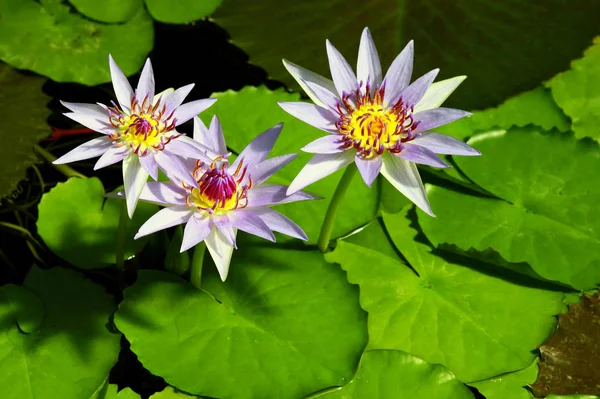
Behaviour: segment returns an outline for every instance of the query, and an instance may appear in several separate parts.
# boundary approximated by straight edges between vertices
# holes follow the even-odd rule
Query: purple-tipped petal
[[[339,118],[327,109],[311,104],[300,102],[281,102],[277,104],[285,111],[296,118],[301,120],[306,123],[324,131],[331,133],[337,133],[337,128],[335,127],[335,123]]]
[[[352,151],[345,151],[337,154],[316,154],[304,167],[292,182],[287,191],[288,195],[292,194],[313,183],[329,175],[346,166],[354,161],[354,155]]]
[[[425,147],[437,154],[459,155],[466,156],[474,156],[481,155],[481,152],[461,141],[449,136],[431,132],[426,132],[420,134],[417,138],[412,141],[412,143]]]
[[[378,175],[381,169],[382,165],[382,160],[380,155],[372,159],[364,159],[357,154],[355,157],[355,162],[363,180],[368,187],[370,187],[375,179]]]
[[[382,70],[377,50],[370,32],[368,28],[365,28],[362,33],[359,48],[357,67],[357,78],[358,82],[362,82],[361,90],[362,94],[366,93],[366,84],[369,83],[371,90],[377,86],[382,82]]]
[[[108,121],[109,115],[107,110],[101,106],[97,104],[79,103],[73,103],[62,101],[59,102],[71,111],[75,113],[83,114],[93,118],[100,121],[104,120]]]
[[[189,219],[184,229],[184,233],[180,250],[180,252],[186,251],[206,239],[211,232],[213,225],[212,220],[207,216],[199,216],[198,214],[194,214]]]
[[[297,154],[290,154],[271,158],[264,161],[256,165],[252,165],[250,170],[249,175],[252,180],[254,186],[257,186],[263,183],[275,173],[297,157]]]
[[[129,155],[130,151],[128,147],[121,147],[111,146],[98,160],[94,166],[94,171],[114,164],[123,160],[127,156]]]
[[[283,63],[285,67],[315,104],[325,107],[325,104],[321,102],[319,98],[313,90],[307,84],[309,82],[319,86],[324,90],[330,92],[332,96],[337,96],[337,92],[332,81],[324,77],[288,61],[284,59]]]
[[[153,100],[155,92],[155,86],[154,75],[152,65],[149,57],[146,61],[142,71],[140,77],[136,90],[136,96],[139,101],[143,101],[144,99]]]
[[[229,215],[214,215],[212,219],[217,228],[226,240],[227,244],[236,249],[237,249],[236,242],[236,238],[237,230],[233,226],[228,216]]]
[[[448,168],[451,166],[444,162],[441,158],[428,148],[418,145],[409,143],[405,143],[402,150],[397,156],[398,156],[409,161],[434,167],[441,168]]]
[[[422,182],[415,164],[411,162],[384,152],[383,157],[383,163],[381,173],[395,188],[429,215],[434,216],[426,195]]]
[[[173,184],[162,182],[148,182],[143,189],[139,199],[142,201],[148,202],[164,206],[177,205],[187,205],[186,199],[187,193],[184,189]]]
[[[422,99],[415,105],[414,111],[415,113],[439,107],[456,89],[467,77],[463,75],[433,83],[426,92]]]
[[[306,82],[306,84],[319,99],[321,104],[323,104],[325,108],[329,109],[333,114],[339,113],[338,106],[341,102],[339,98],[336,94],[329,91],[316,84],[310,82]],[[340,108],[343,109],[346,107],[342,105]]]
[[[137,155],[132,153],[127,156],[123,161],[123,177],[125,194],[126,194],[127,209],[129,217],[132,218],[134,212],[141,193],[144,186],[145,185],[149,175],[142,167],[140,163]]]
[[[144,223],[134,237],[136,239],[170,227],[185,223],[190,219],[194,211],[190,208],[186,206],[175,206],[171,207],[165,208],[155,214]]]
[[[289,236],[303,240],[308,242],[308,238],[304,231],[295,223],[290,219],[275,210],[264,207],[266,208],[253,209],[253,212],[258,215],[269,228],[274,231],[285,234]]]
[[[110,134],[116,132],[116,128],[110,124],[108,117],[104,114],[104,119],[98,119],[92,114],[88,114],[71,112],[69,113],[64,113],[64,115],[73,120],[90,129],[103,134]]]
[[[358,83],[356,77],[351,67],[339,51],[333,46],[328,39],[326,43],[327,54],[328,56],[331,74],[334,84],[339,95],[341,97],[345,94],[354,94],[358,88]]]
[[[154,154],[150,153],[142,156],[139,156],[139,160],[142,167],[150,176],[154,181],[158,180],[158,165],[155,159]]]
[[[165,106],[167,115],[180,106],[191,91],[194,87],[196,85],[192,83],[179,88],[169,93],[165,93],[160,102]]]
[[[118,66],[110,54],[109,56],[109,62],[111,78],[116,97],[121,109],[127,112],[130,111],[131,105],[131,101],[133,97],[133,91],[131,86],[126,77]]]
[[[408,87],[412,75],[414,52],[414,42],[411,40],[405,47],[392,63],[387,72],[384,79],[385,90],[383,106],[387,108],[395,105],[398,101],[403,90]]]
[[[102,137],[96,138],[86,142],[70,151],[61,157],[53,161],[54,164],[63,164],[97,157],[102,155],[111,148],[113,144],[109,137]]]
[[[321,137],[311,142],[305,146],[301,148],[302,151],[310,153],[323,154],[333,154],[341,152],[346,150],[342,146],[343,144],[341,135],[331,135],[327,136]]]
[[[204,99],[198,100],[183,104],[176,109],[173,116],[176,121],[176,127],[186,122],[199,114],[208,108],[215,103],[218,99],[212,99]]]
[[[237,229],[273,242],[275,242],[275,238],[272,231],[264,221],[250,210],[240,210],[229,213],[229,219],[233,227]]]
[[[215,114],[212,119],[205,138],[202,142],[204,145],[211,149],[217,154],[223,155],[227,154],[227,150],[224,136],[221,124],[219,119]]]
[[[407,106],[413,106],[417,104],[423,97],[431,85],[438,73],[440,69],[434,69],[416,80],[402,91],[399,95],[399,97],[403,102]],[[390,102],[389,105],[390,107],[396,104]]]
[[[211,162],[216,155],[213,151],[192,139],[186,136],[181,135],[181,136],[171,140],[165,147],[164,151],[175,156],[202,160],[206,162]]]
[[[280,185],[273,185],[271,186],[255,187],[248,191],[248,207],[257,207],[275,205],[286,203],[308,200],[318,199],[321,198],[302,191],[298,191],[288,196],[286,192],[288,187]]]
[[[194,187],[198,187],[198,184],[192,175],[192,170],[189,170],[179,157],[165,152],[166,151],[160,151],[155,154],[155,159],[160,169],[164,171],[168,176],[172,176],[179,179],[187,185]]]
[[[283,127],[283,123],[280,123],[262,133],[251,141],[243,150],[236,159],[234,163],[231,165],[230,170],[235,170],[238,164],[243,161],[243,164],[248,166],[255,165],[265,160],[271,151]]]
[[[226,280],[228,273],[231,259],[233,251],[233,247],[229,245],[218,229],[213,229],[205,240],[206,246],[216,266],[222,281]]]
[[[420,122],[414,132],[415,133],[419,133],[427,131],[471,115],[471,113],[466,111],[448,108],[436,108],[414,114],[414,119]]]

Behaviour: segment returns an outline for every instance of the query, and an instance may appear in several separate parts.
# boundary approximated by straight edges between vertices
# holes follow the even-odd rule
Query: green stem
[[[127,221],[128,217],[127,212],[127,206],[126,201],[122,201],[119,218],[119,222],[118,226],[116,248],[116,266],[118,270],[124,270],[125,256],[125,237]]]
[[[62,164],[55,164],[53,163],[57,158],[49,152],[40,146],[36,144],[34,145],[34,149],[40,157],[49,163],[58,171],[67,177],[67,178],[72,177],[86,178],[86,176],[78,172],[72,168],[66,165]]]
[[[190,281],[196,288],[200,288],[202,275],[202,271],[205,251],[206,251],[206,245],[203,241],[194,248],[194,250],[191,264],[190,277]]]
[[[345,194],[348,189],[354,175],[357,169],[354,164],[350,164],[346,169],[334,193],[331,201],[328,207],[321,229],[319,238],[317,244],[318,248],[324,253],[327,250],[332,232],[336,215]]]

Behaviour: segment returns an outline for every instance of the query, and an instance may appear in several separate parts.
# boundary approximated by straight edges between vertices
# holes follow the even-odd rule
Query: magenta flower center
[[[382,154],[386,150],[391,153],[399,153],[403,148],[402,144],[412,140],[416,137],[414,131],[419,123],[413,119],[413,107],[403,103],[401,98],[393,107],[383,108],[383,102],[385,87],[376,87],[372,92],[368,83],[364,95],[359,88],[355,93],[342,95],[342,101],[337,106],[339,119],[336,123],[336,127],[342,136],[342,145],[343,149],[355,148],[360,156],[366,159],[371,159]]]

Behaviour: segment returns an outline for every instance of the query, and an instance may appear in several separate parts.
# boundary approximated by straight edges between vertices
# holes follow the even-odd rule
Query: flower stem
[[[124,270],[125,256],[125,235],[128,215],[127,214],[127,208],[126,201],[122,201],[120,212],[117,234],[116,251],[116,264],[117,270],[122,271]]]
[[[49,152],[42,147],[36,144],[34,147],[35,152],[42,158],[49,163],[58,171],[67,177],[67,178],[72,177],[86,178],[86,176],[78,172],[72,168],[66,165],[62,164],[52,164],[57,158]]]
[[[331,201],[328,207],[321,229],[319,238],[317,244],[318,247],[323,253],[327,250],[332,232],[336,215],[345,194],[357,169],[353,163],[346,167],[345,171],[334,193]]]
[[[190,281],[196,288],[200,288],[201,282],[203,264],[205,251],[206,251],[206,245],[203,241],[194,247],[193,258],[192,256],[190,275]]]

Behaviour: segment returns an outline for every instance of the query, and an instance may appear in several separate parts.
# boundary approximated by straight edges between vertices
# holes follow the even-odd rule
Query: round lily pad
[[[102,184],[98,178],[83,179],[71,178],[64,183],[60,183],[43,196],[38,208],[39,214],[37,225],[38,233],[50,249],[64,259],[76,266],[86,269],[105,267],[116,263],[117,234],[120,214],[120,208],[123,204],[123,200],[105,198]],[[138,203],[133,219],[127,218],[125,237],[125,259],[133,256],[142,249],[148,239],[143,238],[136,240],[132,239],[140,226],[159,209],[156,205],[145,203]]]
[[[204,18],[212,14],[221,4],[223,0],[179,0],[175,1],[167,0],[145,0],[146,6],[152,17],[158,21],[168,23],[176,23],[180,24],[187,23]]]
[[[81,14],[95,20],[110,23],[119,23],[126,22],[138,13],[141,8],[143,8],[143,0],[104,0],[101,2],[94,0],[68,0]]]

